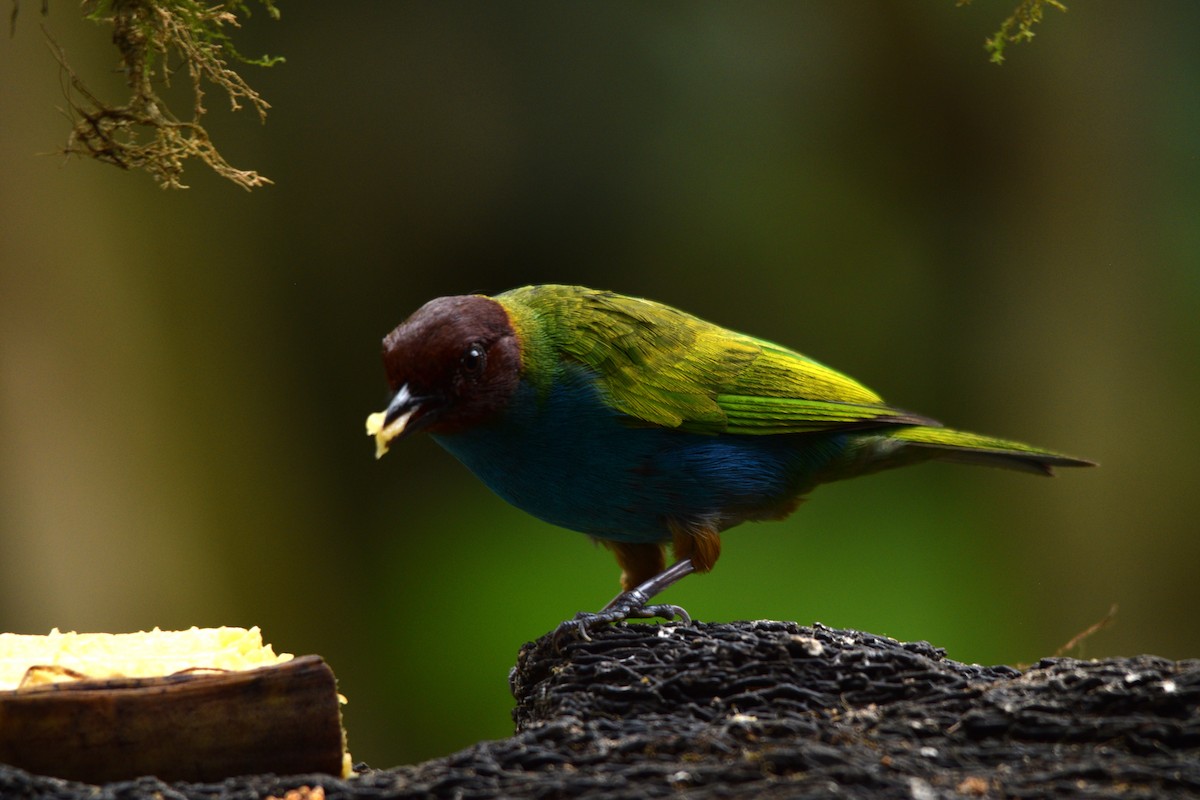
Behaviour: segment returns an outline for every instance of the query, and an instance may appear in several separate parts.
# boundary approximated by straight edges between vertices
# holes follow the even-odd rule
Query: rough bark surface
[[[166,784],[151,778],[93,788],[0,767],[0,796],[6,797],[225,800],[278,797],[300,786],[321,786],[326,798],[434,797],[635,798],[669,797],[908,798],[1200,798],[1200,660],[1175,662],[1151,656],[1093,661],[1048,658],[1025,670],[958,664],[927,643],[903,643],[871,634],[769,621],[743,623],[615,627],[597,632],[590,641],[571,640],[559,651],[548,637],[523,647],[511,676],[517,731],[510,739],[484,742],[450,756],[413,766],[371,771],[346,781],[316,776],[257,776],[210,784]]]

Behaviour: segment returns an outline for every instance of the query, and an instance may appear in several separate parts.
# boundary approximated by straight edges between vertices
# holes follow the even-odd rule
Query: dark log
[[[210,780],[243,773],[320,771],[337,776],[343,775],[344,742],[335,676],[329,666],[318,656],[303,656],[281,664],[241,671],[197,670],[157,677],[94,679],[56,683],[0,693],[0,762],[79,781],[118,781],[152,773],[165,780]]]
[[[364,773],[348,780],[311,776],[237,778],[214,784],[168,784],[152,779],[93,788],[0,768],[0,795],[28,798],[190,798],[210,800],[277,796],[301,786],[321,787],[326,798],[430,797],[641,798],[663,797],[853,798],[1200,798],[1200,660],[1172,661],[1151,656],[1093,661],[1046,659],[1025,670],[958,664],[927,643],[902,643],[872,634],[762,621],[725,624],[620,626],[598,631],[590,642],[569,640],[560,652],[547,637],[523,647],[510,679],[516,701],[516,734],[422,764]]]

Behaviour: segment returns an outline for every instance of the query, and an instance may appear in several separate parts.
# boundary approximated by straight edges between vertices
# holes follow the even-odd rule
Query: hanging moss
[[[984,46],[990,55],[991,63],[1002,64],[1005,59],[1004,51],[1008,44],[1013,43],[1027,42],[1033,39],[1035,35],[1033,27],[1042,21],[1046,5],[1066,13],[1067,7],[1059,0],[1021,0],[1013,12],[1002,22],[1000,27],[992,36],[985,40]],[[969,5],[972,0],[956,0],[959,6]]]
[[[165,188],[187,188],[182,179],[185,163],[193,157],[246,190],[272,183],[256,171],[234,168],[220,153],[202,122],[206,112],[206,91],[214,87],[226,94],[234,111],[249,105],[264,123],[269,105],[230,64],[270,67],[284,60],[280,57],[247,58],[235,48],[230,34],[250,12],[248,3],[237,0],[211,4],[189,0],[85,0],[85,17],[100,25],[109,26],[131,94],[125,102],[114,105],[97,97],[68,63],[62,49],[51,42],[66,77],[66,90],[74,124],[62,152],[92,158],[126,169],[145,169]],[[169,87],[174,76],[183,70],[191,91],[192,106],[186,113],[171,108],[156,87]],[[274,0],[258,0],[272,19],[280,17]]]

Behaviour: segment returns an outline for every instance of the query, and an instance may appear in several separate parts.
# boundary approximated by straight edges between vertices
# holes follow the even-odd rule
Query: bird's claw
[[[691,624],[692,620],[687,611],[681,607],[673,604],[650,604],[631,602],[620,602],[619,598],[600,612],[579,612],[571,619],[560,623],[553,633],[553,639],[560,648],[572,634],[576,634],[585,641],[592,641],[588,632],[606,625],[619,623],[631,619],[648,619],[660,617],[668,621],[679,620],[683,625]]]
[[[689,613],[680,606],[672,604],[655,604],[639,606],[631,609],[625,618],[649,619],[658,617],[667,620],[668,622],[678,620],[681,624],[690,625],[692,621]]]

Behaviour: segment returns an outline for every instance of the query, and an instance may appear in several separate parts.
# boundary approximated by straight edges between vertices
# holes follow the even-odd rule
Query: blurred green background
[[[353,755],[380,767],[427,758],[511,732],[507,674],[519,647],[578,610],[600,607],[618,588],[610,554],[505,505],[430,440],[414,438],[377,463],[362,421],[386,402],[378,340],[429,297],[546,282],[575,282],[658,299],[734,328],[788,344],[852,374],[897,404],[966,428],[1062,449],[1104,464],[1053,479],[935,464],[821,488],[792,519],[731,530],[717,571],[688,579],[665,595],[702,619],[789,618],[930,641],[965,662],[1033,662],[1120,604],[1117,624],[1087,641],[1085,655],[1200,656],[1200,491],[1196,491],[1200,351],[1200,3],[1074,2],[996,68],[981,46],[1017,2],[878,3],[284,3],[279,24],[258,13],[236,37],[244,52],[285,55],[286,65],[243,72],[274,106],[265,127],[210,93],[212,131],[231,163],[270,175],[277,185],[248,194],[194,166],[185,192],[162,192],[146,175],[48,155],[68,133],[61,77],[29,2],[0,56],[0,630],[33,632],[257,623],[281,651],[323,654],[340,676]],[[107,31],[82,21],[71,4],[54,3],[45,24],[96,93],[117,100],[121,85]]]

